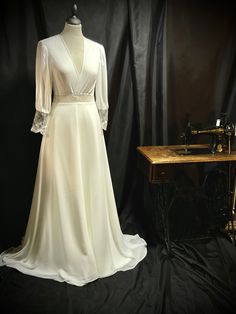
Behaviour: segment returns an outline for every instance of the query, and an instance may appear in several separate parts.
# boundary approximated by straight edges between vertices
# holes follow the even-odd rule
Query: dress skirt
[[[49,278],[59,281],[65,281],[71,284],[81,286],[98,278],[109,276],[118,271],[123,271],[134,268],[146,255],[146,242],[137,235],[124,235],[121,230],[116,207],[112,185],[104,138],[98,112],[95,101],[82,101],[70,100],[62,101],[55,99],[53,103],[46,131],[42,139],[32,203],[26,232],[21,245],[13,250],[6,251],[1,254],[3,264],[17,269],[23,273],[44,278]]]

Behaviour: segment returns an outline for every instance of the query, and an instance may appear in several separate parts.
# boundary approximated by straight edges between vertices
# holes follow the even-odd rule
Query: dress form
[[[36,61],[36,88],[35,107],[36,111],[32,131],[43,135],[40,150],[37,173],[29,218],[24,238],[19,247],[5,251],[0,254],[0,264],[15,268],[23,273],[38,277],[57,280],[78,286],[82,286],[97,279],[110,276],[119,271],[125,271],[133,268],[147,255],[146,242],[137,235],[122,234],[116,207],[106,150],[105,141],[101,130],[106,130],[108,121],[108,111],[107,74],[105,50],[102,45],[83,36],[81,23],[76,23],[77,17],[73,15],[71,19],[67,19],[63,31],[59,34],[39,41],[37,46]]]
[[[72,15],[67,18],[66,22],[69,24],[76,25],[81,24],[81,22],[77,15],[77,6],[75,3],[72,8]]]
[[[74,64],[78,72],[79,73],[80,73],[83,65],[84,45],[84,37],[82,31],[82,25],[80,24],[70,24],[66,22],[63,30],[60,34],[65,44],[68,49]]]

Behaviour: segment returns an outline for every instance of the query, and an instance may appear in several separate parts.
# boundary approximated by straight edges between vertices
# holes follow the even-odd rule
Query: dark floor
[[[77,287],[65,283],[61,283],[51,280],[38,278],[22,274],[13,269],[5,267],[0,268],[1,281],[0,286],[0,308],[2,314],[33,314],[38,313],[42,314],[53,313],[61,314],[74,313],[105,313],[110,314],[114,313],[131,314],[140,313],[144,314],[171,313],[205,314],[215,313],[236,313],[236,249],[227,238],[221,236],[214,238],[189,242],[172,242],[172,256],[168,256],[164,247],[159,243],[148,247],[148,255],[135,269],[124,272],[120,272],[108,278],[97,280],[83,287]]]

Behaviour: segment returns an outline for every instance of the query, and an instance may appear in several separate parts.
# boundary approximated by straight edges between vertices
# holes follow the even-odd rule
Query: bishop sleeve
[[[98,111],[100,117],[101,125],[102,129],[105,130],[107,129],[108,119],[108,107],[109,109],[108,101],[107,72],[107,68],[105,50],[103,46],[101,46],[100,49],[100,59],[99,66],[96,83],[95,90],[96,103]]]
[[[37,133],[45,134],[46,126],[47,128],[48,117],[51,110],[52,88],[50,69],[48,59],[48,53],[47,46],[43,45],[42,41],[39,41],[37,47],[36,53],[35,76],[36,93],[35,94],[35,107],[36,111],[31,129],[32,132]]]

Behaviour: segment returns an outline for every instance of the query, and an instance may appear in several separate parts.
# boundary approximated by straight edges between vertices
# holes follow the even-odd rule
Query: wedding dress
[[[147,255],[146,242],[137,235],[127,235],[122,233],[119,222],[113,191],[103,133],[107,126],[108,116],[107,83],[107,75],[105,51],[103,46],[84,37],[84,48],[82,70],[78,72],[63,38],[60,34],[38,41],[36,60],[36,111],[32,128],[33,132],[43,133],[33,196],[30,213],[25,235],[19,247],[5,251],[1,255],[1,264],[15,268],[21,272],[38,277],[47,278],[80,286],[99,278],[109,276],[119,271],[125,271],[133,268]]]

